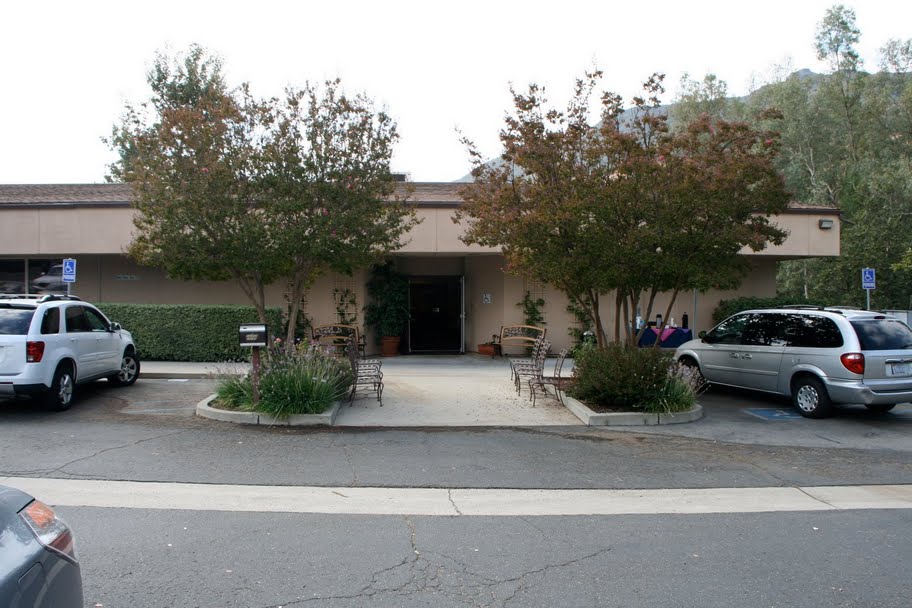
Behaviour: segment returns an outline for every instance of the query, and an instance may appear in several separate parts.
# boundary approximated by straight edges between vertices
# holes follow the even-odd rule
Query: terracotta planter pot
[[[397,356],[399,353],[400,337],[381,337],[381,356],[388,357]]]
[[[477,352],[482,355],[490,356],[494,357],[497,353],[497,345],[491,344],[479,344],[477,347]]]

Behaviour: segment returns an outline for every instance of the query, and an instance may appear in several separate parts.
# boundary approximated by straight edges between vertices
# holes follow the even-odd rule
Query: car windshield
[[[16,307],[0,306],[0,335],[26,335],[35,311],[33,307],[26,308]]]
[[[893,350],[912,349],[912,329],[900,321],[893,319],[868,319],[866,320],[854,320],[850,322],[858,336],[862,351]]]

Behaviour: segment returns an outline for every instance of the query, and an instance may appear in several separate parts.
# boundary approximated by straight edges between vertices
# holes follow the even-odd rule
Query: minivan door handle
[[[752,355],[748,353],[746,353],[742,355],[742,359],[752,359]]]
[[[731,352],[730,355],[731,358],[739,358],[739,354],[735,352]]]

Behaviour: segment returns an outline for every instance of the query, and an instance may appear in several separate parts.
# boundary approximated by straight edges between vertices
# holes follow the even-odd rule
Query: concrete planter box
[[[563,398],[565,406],[587,426],[642,426],[672,424],[691,422],[700,419],[703,414],[702,405],[696,404],[690,411],[666,414],[641,412],[596,413],[581,402],[565,394]]]
[[[214,393],[196,405],[196,415],[210,419],[239,424],[274,426],[309,426],[320,425],[329,426],[333,425],[341,407],[341,401],[336,401],[330,409],[320,414],[310,414],[294,415],[287,418],[276,418],[272,416],[255,412],[232,411],[214,408],[209,405],[217,397]]]

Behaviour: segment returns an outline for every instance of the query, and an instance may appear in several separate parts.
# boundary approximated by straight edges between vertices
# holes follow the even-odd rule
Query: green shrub
[[[315,414],[324,412],[336,401],[344,397],[350,388],[353,380],[350,363],[346,360],[334,358],[326,354],[317,347],[303,346],[290,354],[281,348],[271,348],[266,351],[261,364],[259,390],[260,402],[254,407],[252,400],[252,378],[250,374],[243,377],[232,377],[220,381],[217,391],[219,403],[229,407],[266,413],[281,418],[299,414]]]
[[[574,382],[570,391],[571,395],[584,401],[601,406],[641,409],[650,412],[670,413],[690,410],[695,405],[697,396],[703,389],[702,379],[680,365],[673,362],[671,354],[652,348],[636,348],[613,344],[604,350],[586,344],[578,352],[574,368]]]
[[[666,382],[671,361],[669,354],[653,348],[634,348],[613,344],[604,349],[592,348],[581,349],[574,365],[572,395],[582,400],[605,406],[641,407],[654,401]]]
[[[666,379],[665,383],[651,401],[644,404],[644,409],[649,412],[670,413],[690,410],[696,403],[697,394],[685,380],[670,374]]]
[[[816,305],[818,304],[804,298],[797,298],[789,296],[777,296],[775,297],[741,297],[720,301],[713,313],[713,318],[714,324],[718,324],[725,319],[733,315],[745,310],[765,308],[773,308],[790,305]]]
[[[101,303],[97,305],[111,320],[119,323],[132,334],[141,358],[147,360],[215,362],[220,361],[239,361],[248,359],[250,349],[239,347],[238,331],[241,324],[258,322],[258,316],[253,306],[221,305],[182,305]],[[282,316],[280,308],[269,308],[267,312],[269,331],[274,334],[282,329]]]

